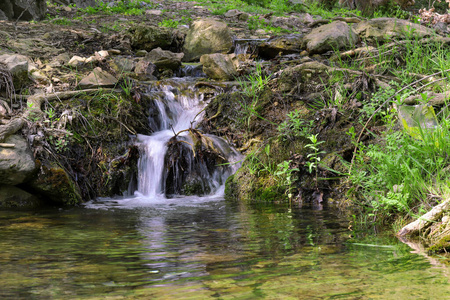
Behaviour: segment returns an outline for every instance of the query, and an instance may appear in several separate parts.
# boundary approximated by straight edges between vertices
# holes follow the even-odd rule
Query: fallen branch
[[[404,237],[402,236],[417,234],[422,231],[427,227],[438,220],[442,214],[444,212],[450,209],[450,200],[447,200],[442,203],[436,206],[430,211],[415,221],[403,227],[397,234],[397,236]]]

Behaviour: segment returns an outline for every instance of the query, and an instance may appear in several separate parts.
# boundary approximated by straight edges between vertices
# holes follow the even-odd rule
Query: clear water
[[[37,212],[0,212],[0,299],[287,299],[450,299],[449,270],[442,267],[434,266],[423,256],[411,253],[411,249],[394,238],[351,236],[356,234],[348,229],[348,222],[340,218],[331,210],[301,209],[267,205],[253,207],[225,202],[220,197],[210,198],[191,197],[180,199],[153,198],[152,200],[137,197],[128,199],[102,200],[82,208],[45,210]]]

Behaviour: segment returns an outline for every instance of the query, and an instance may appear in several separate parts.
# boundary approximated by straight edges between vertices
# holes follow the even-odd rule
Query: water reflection
[[[160,202],[144,206],[133,205],[126,210],[121,200],[92,204],[90,208],[32,213],[0,212],[0,298],[13,299],[21,298],[34,299],[91,298],[116,297],[120,299],[140,299],[148,297],[163,299],[252,298],[285,299],[446,299],[448,291],[448,280],[444,270],[434,267],[425,259],[394,239],[378,237],[351,239],[346,220],[340,219],[329,209],[319,211],[306,208],[300,209],[266,205],[258,206],[232,205],[218,199],[192,199],[184,201]]]

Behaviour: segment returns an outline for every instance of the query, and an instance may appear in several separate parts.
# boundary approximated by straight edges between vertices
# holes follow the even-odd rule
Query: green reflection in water
[[[159,205],[130,209],[73,209],[60,211],[20,212],[0,212],[0,298],[11,299],[102,299],[106,297],[114,299],[205,299],[209,298],[236,299],[447,299],[449,290],[448,270],[431,266],[425,258],[411,253],[408,247],[392,238],[381,237],[349,238],[348,223],[330,212],[269,206],[254,207],[230,205],[220,200],[204,203],[185,205]]]

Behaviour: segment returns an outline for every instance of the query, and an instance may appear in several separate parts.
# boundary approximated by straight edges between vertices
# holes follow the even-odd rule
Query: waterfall
[[[237,165],[232,165],[240,160],[240,155],[221,138],[211,135],[204,135],[204,137],[211,140],[214,148],[231,164],[219,166],[211,166],[211,161],[206,158],[201,160],[193,154],[191,148],[187,145],[193,143],[187,132],[180,133],[176,139],[182,140],[172,154],[172,161],[174,157],[178,160],[174,162],[167,159],[169,148],[169,141],[180,131],[192,128],[201,120],[203,115],[202,111],[206,105],[204,97],[193,84],[186,79],[174,78],[170,80],[154,82],[150,84],[148,91],[155,104],[149,124],[154,132],[151,136],[138,135],[138,139],[140,151],[140,158],[138,164],[138,188],[137,195],[152,198],[167,196],[166,190],[174,195],[189,191],[184,186],[188,182],[192,181],[192,186],[197,186],[207,194],[213,194],[223,185],[226,178],[237,169]],[[165,183],[170,182],[170,187]]]

